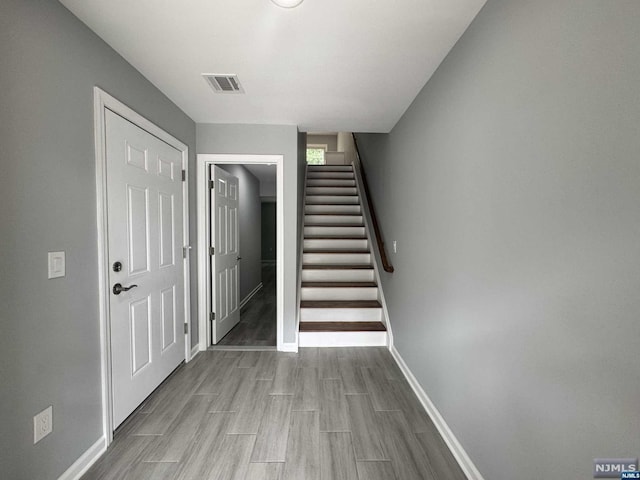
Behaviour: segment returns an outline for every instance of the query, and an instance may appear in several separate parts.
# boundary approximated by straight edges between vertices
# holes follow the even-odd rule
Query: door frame
[[[276,286],[276,347],[279,351],[284,349],[283,333],[284,317],[284,278],[283,274],[284,238],[284,155],[260,154],[196,154],[197,205],[197,222],[198,286],[198,305],[199,349],[204,352],[209,346],[210,333],[209,314],[212,310],[211,300],[209,294],[211,286],[210,275],[210,264],[208,250],[210,231],[210,215],[207,197],[208,169],[210,165],[219,164],[276,164],[276,170]]]
[[[186,181],[182,182],[183,206],[183,244],[186,248],[183,257],[184,289],[184,321],[189,326],[184,336],[185,362],[189,362],[192,358],[190,344],[191,319],[190,300],[189,249],[188,160],[189,154],[187,145],[181,142],[100,88],[94,86],[94,125],[95,147],[96,185],[98,268],[98,287],[100,334],[103,429],[108,445],[113,441],[112,394],[111,350],[110,327],[109,285],[107,202],[106,139],[106,127],[105,116],[106,110],[112,111],[142,129],[180,151],[182,158],[182,168],[185,172]]]

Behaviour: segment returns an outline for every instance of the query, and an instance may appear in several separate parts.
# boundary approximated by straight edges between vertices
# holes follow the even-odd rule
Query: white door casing
[[[209,347],[212,335],[209,334],[211,325],[210,314],[213,310],[210,292],[212,292],[209,254],[210,236],[210,216],[209,169],[212,164],[267,164],[276,165],[276,176],[277,180],[276,191],[277,205],[276,209],[277,227],[276,304],[277,350],[297,352],[297,337],[295,343],[285,343],[283,338],[284,322],[284,184],[284,156],[277,154],[216,154],[206,153],[196,155],[196,177],[197,195],[196,216],[198,237],[197,244],[197,252],[198,264],[206,267],[198,269],[198,310],[199,350],[204,351]]]
[[[182,153],[166,143],[113,112],[106,110],[105,117],[106,132],[107,216],[108,227],[107,242],[109,273],[109,294],[112,397],[112,428],[116,427],[186,358],[183,339],[185,318],[182,226],[183,221],[182,172]],[[127,288],[136,285],[131,290],[116,294],[113,287],[117,284]],[[120,272],[113,268],[116,261],[122,264]]]
[[[216,344],[240,321],[239,300],[239,277],[240,273],[239,262],[239,230],[238,225],[239,183],[238,178],[226,172],[215,165],[210,165],[210,178],[214,188],[210,188],[210,209],[211,215],[210,224],[211,228],[210,239],[214,254],[211,257],[211,269],[212,304],[215,317],[212,321],[212,343]]]

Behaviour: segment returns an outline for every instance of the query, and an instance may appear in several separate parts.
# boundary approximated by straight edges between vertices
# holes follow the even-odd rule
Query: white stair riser
[[[342,236],[364,236],[365,232],[364,227],[353,227],[333,226],[329,227],[311,226],[304,226],[304,232],[305,236],[333,236],[337,237]]]
[[[303,287],[301,290],[301,300],[321,301],[336,300],[353,300],[357,301],[362,300],[378,300],[378,291],[377,287]]]
[[[306,199],[306,205],[319,204],[342,204],[359,205],[359,196],[326,195],[312,195],[307,192]]]
[[[359,205],[305,205],[305,214],[350,214],[361,215],[361,209]]]
[[[306,187],[355,187],[355,180],[345,179],[308,179],[306,183]]]
[[[304,239],[304,249],[322,249],[326,250],[339,249],[363,249],[368,248],[368,241],[365,239],[361,240],[357,239]]]
[[[345,195],[356,195],[357,191],[355,187],[307,187],[306,191],[307,195],[329,195],[334,196]]]
[[[307,175],[307,180],[316,179],[332,178],[339,179],[354,179],[354,172],[329,172],[313,171],[309,171]]]
[[[299,332],[299,347],[347,347],[370,346],[387,346],[387,332]]]
[[[339,270],[326,270],[304,269],[302,271],[302,282],[369,282],[374,281],[374,273],[373,269],[361,269]]]
[[[308,165],[308,172],[325,171],[345,171],[352,172],[354,168],[350,165],[333,165],[329,166],[321,165]]]
[[[371,257],[369,253],[303,253],[303,264],[324,265],[324,264],[335,265],[371,265]]]
[[[381,308],[300,308],[300,320],[311,322],[317,321],[322,322],[360,322],[377,322],[382,320]]]
[[[305,215],[304,221],[305,225],[310,226],[316,224],[354,224],[363,225],[363,217],[360,215]]]

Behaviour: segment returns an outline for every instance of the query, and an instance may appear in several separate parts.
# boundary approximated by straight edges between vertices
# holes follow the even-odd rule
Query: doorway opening
[[[219,332],[212,328],[211,343],[218,346],[232,347],[276,347],[276,210],[276,164],[219,164],[212,167],[221,169],[234,178],[233,182],[238,184],[238,196],[237,219],[230,209],[228,216],[220,207],[212,210],[211,237],[217,245],[225,244],[220,239],[222,219],[215,217],[227,215],[227,222],[237,223],[238,252],[236,265],[238,270],[238,319],[230,329]],[[216,302],[216,291],[220,289],[218,283],[235,281],[233,274],[228,279],[223,274],[214,276],[212,283],[212,302]],[[218,301],[216,317],[220,318],[222,309],[227,301]],[[213,256],[212,271],[216,272],[215,266],[220,260],[220,256]],[[211,196],[213,204],[221,192],[213,191]],[[226,232],[231,241],[236,235]],[[233,293],[227,296],[233,301]]]
[[[282,155],[229,155],[199,154],[198,159],[198,207],[199,303],[200,349],[219,348],[243,348],[276,349],[282,345],[283,303],[282,253],[283,249]]]

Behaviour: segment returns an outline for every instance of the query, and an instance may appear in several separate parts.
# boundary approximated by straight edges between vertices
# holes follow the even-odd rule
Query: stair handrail
[[[379,251],[382,264],[385,271],[389,273],[394,273],[394,268],[387,256],[381,232],[375,211],[368,184],[355,133],[352,133],[358,167],[363,181],[363,185],[371,218],[375,236]]]

